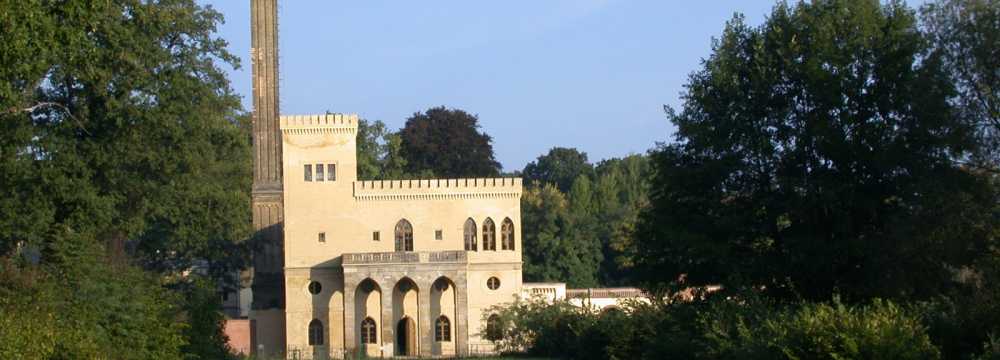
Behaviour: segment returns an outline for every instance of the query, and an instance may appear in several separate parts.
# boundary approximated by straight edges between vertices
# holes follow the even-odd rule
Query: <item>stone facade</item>
[[[338,358],[362,352],[370,356],[459,356],[480,351],[485,345],[482,320],[489,306],[511,301],[521,292],[520,178],[357,181],[356,170],[357,117],[353,115],[281,116],[284,217],[284,337],[288,358]]]

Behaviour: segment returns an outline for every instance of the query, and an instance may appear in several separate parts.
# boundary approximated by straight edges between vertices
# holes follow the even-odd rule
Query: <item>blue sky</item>
[[[400,129],[409,115],[440,104],[476,113],[484,130],[493,137],[495,152],[505,171],[518,170],[553,146],[575,147],[587,153],[592,161],[647,151],[657,143],[672,139],[673,128],[663,115],[663,104],[677,107],[687,77],[709,53],[712,38],[720,35],[725,22],[740,11],[752,25],[761,23],[774,4],[774,0],[710,0],[706,1],[620,0],[387,1],[383,0],[353,1],[280,0],[281,114],[358,113],[362,118],[385,121],[391,129]],[[198,0],[224,13],[227,22],[219,27],[219,35],[229,41],[231,51],[243,59],[241,70],[229,69],[234,90],[243,95],[245,107],[250,110],[249,0]]]

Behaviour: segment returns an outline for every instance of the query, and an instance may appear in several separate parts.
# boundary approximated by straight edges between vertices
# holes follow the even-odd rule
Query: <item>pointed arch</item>
[[[477,251],[477,232],[478,234],[476,223],[472,218],[468,218],[465,223],[463,228],[465,247],[465,251]]]
[[[482,227],[483,231],[483,250],[489,250],[496,251],[496,231],[494,222],[491,218],[487,218],[484,222]]]
[[[396,224],[395,231],[395,251],[399,252],[402,251],[413,251],[413,228],[410,222],[406,219],[402,219]]]
[[[515,237],[514,224],[510,218],[505,218],[501,226],[501,241],[503,250],[515,250]]]
[[[308,326],[308,342],[310,346],[320,346],[324,345],[324,332],[323,325],[321,321],[317,319],[313,319]]]

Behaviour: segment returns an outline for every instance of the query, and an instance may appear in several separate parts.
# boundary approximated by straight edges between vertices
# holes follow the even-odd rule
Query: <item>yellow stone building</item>
[[[255,328],[256,343],[267,343],[259,337],[283,337],[288,358],[335,358],[364,351],[368,356],[449,356],[490,351],[489,342],[484,339],[484,313],[492,305],[511,301],[522,291],[520,198],[523,186],[520,179],[490,178],[372,181],[358,181],[356,166],[357,115],[282,116],[280,118],[283,187],[284,327]]]

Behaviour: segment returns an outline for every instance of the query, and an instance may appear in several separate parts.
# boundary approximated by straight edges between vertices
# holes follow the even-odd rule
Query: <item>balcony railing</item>
[[[364,253],[348,253],[343,255],[343,265],[388,264],[403,264],[426,263],[463,263],[467,262],[467,253],[464,251],[441,251],[437,252],[386,252]]]
[[[633,298],[646,297],[646,294],[639,289],[633,288],[598,288],[596,289],[568,289],[566,296],[568,299],[581,298],[610,298],[614,299],[627,298]]]

